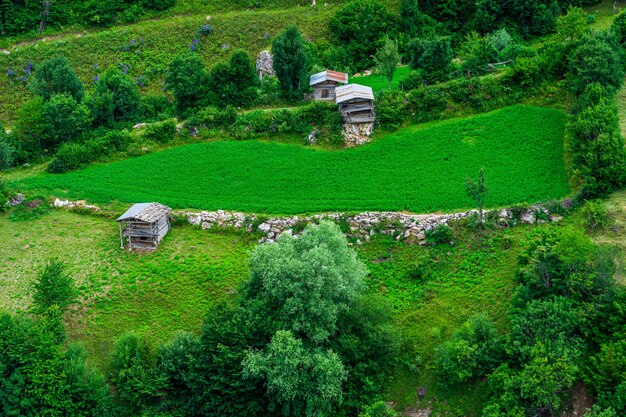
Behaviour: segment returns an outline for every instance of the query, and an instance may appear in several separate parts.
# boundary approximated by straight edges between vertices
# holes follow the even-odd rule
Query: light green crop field
[[[563,161],[563,135],[565,116],[559,110],[522,106],[514,106],[493,112],[468,118],[410,127],[380,138],[372,143],[358,148],[330,151],[286,144],[256,141],[220,141],[182,146],[136,158],[93,166],[83,170],[61,175],[43,174],[13,182],[8,185],[31,193],[88,200],[95,203],[157,201],[175,208],[222,209],[261,213],[284,214],[338,211],[386,210],[424,212],[470,208],[473,202],[466,195],[464,184],[467,177],[476,177],[480,168],[484,166],[490,190],[487,200],[489,207],[542,201],[565,196],[570,192]]]

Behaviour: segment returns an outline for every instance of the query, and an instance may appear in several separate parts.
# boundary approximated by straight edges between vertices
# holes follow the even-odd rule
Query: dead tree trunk
[[[48,18],[50,12],[51,0],[42,0],[42,6],[41,19],[39,29],[39,33],[43,32],[45,29],[47,24]]]

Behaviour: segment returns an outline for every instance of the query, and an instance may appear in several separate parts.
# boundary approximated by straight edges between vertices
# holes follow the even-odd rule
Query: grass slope
[[[6,215],[0,215],[0,251],[4,256],[0,268],[0,309],[14,311],[28,307],[31,297],[31,285],[46,259],[53,257],[66,261],[81,290],[79,302],[68,312],[66,319],[70,341],[82,341],[91,353],[91,360],[101,367],[106,366],[115,337],[132,330],[154,342],[168,340],[179,330],[198,331],[208,308],[214,303],[234,297],[240,284],[248,278],[248,255],[255,243],[250,237],[228,232],[215,233],[188,226],[174,227],[154,253],[133,253],[119,249],[117,227],[113,220],[56,209],[40,220],[16,223],[9,221]],[[430,248],[396,242],[393,238],[379,235],[373,237],[372,242],[357,248],[358,255],[369,268],[368,283],[370,291],[383,293],[395,307],[398,322],[407,338],[401,363],[390,389],[389,399],[398,402],[400,408],[417,406],[416,386],[428,386],[428,400],[436,398],[435,410],[443,412],[456,411],[455,415],[478,416],[484,385],[471,386],[472,394],[442,391],[435,388],[432,364],[432,350],[441,343],[471,314],[488,309],[489,315],[504,329],[516,261],[527,226],[498,232],[486,238],[483,246],[464,229],[455,229],[455,245]],[[423,363],[418,373],[412,372],[407,365],[415,356],[417,352]],[[415,274],[427,270],[429,274]]]
[[[32,192],[85,199],[102,204],[115,200],[125,203],[154,200],[178,208],[222,209],[284,214],[327,211],[396,210],[427,212],[472,207],[472,201],[465,195],[464,182],[468,176],[475,177],[481,167],[485,167],[490,190],[488,203],[492,206],[541,201],[566,196],[569,192],[562,154],[564,116],[560,111],[526,106],[514,106],[494,112],[469,118],[404,129],[362,147],[338,151],[326,151],[285,144],[254,141],[225,141],[187,145],[133,159],[93,166],[84,170],[62,175],[43,174],[16,182],[13,186]]]
[[[59,36],[9,48],[10,55],[0,54],[0,73],[5,74],[10,68],[18,74],[15,78],[0,76],[0,120],[10,127],[18,109],[31,95],[20,78],[24,76],[23,69],[30,63],[36,64],[55,56],[63,56],[67,58],[88,90],[92,87],[95,76],[111,65],[126,68],[133,79],[140,78],[145,85],[142,89],[143,94],[162,94],[164,76],[168,65],[176,54],[189,51],[191,41],[198,36],[198,29],[206,23],[206,14],[196,14],[141,22],[133,25],[116,27],[106,31]],[[339,6],[330,4],[328,7],[295,7],[290,9],[230,12],[211,16],[210,24],[215,28],[213,33],[201,38],[198,52],[208,67],[222,60],[227,60],[234,49],[244,49],[254,57],[261,51],[270,48],[273,37],[291,23],[296,23],[306,39],[319,40],[328,38],[327,23]]]

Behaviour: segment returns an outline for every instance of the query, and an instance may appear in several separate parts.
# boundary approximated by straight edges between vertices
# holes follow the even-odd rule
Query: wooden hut
[[[120,244],[123,249],[125,246],[125,241],[130,250],[134,249],[143,250],[154,250],[169,230],[169,215],[172,209],[158,203],[139,203],[132,206],[122,215],[117,220],[120,231]]]
[[[348,124],[363,123],[371,123],[375,121],[374,104],[374,97],[372,87],[363,86],[358,84],[350,84],[345,86],[337,87],[335,91],[336,97],[336,102],[342,115],[344,122]]]
[[[341,84],[348,84],[348,74],[329,70],[312,75],[310,78],[310,85],[313,89],[313,97],[315,100],[330,101],[335,101],[335,89]]]

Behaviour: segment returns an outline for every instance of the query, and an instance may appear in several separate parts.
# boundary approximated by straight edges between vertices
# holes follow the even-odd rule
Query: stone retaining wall
[[[259,215],[219,210],[217,211],[173,211],[174,215],[183,217],[191,224],[200,227],[204,230],[216,228],[221,229],[232,228],[245,230],[250,233],[257,232],[263,235],[259,242],[274,242],[280,235],[285,234],[297,236],[308,223],[324,220],[331,220],[349,230],[347,236],[356,240],[357,245],[368,241],[376,234],[392,235],[398,240],[403,240],[426,245],[426,231],[448,223],[464,219],[479,212],[474,210],[449,214],[412,214],[397,212],[366,212],[353,215],[342,213],[331,213],[306,216],[261,217]],[[485,215],[497,216],[497,221],[505,226],[517,224],[532,224],[537,222],[558,221],[562,217],[550,214],[544,206],[536,205],[521,209],[506,209],[485,211]],[[54,202],[54,206],[59,207],[99,210],[97,206],[87,204],[83,201],[61,200],[57,198]]]

